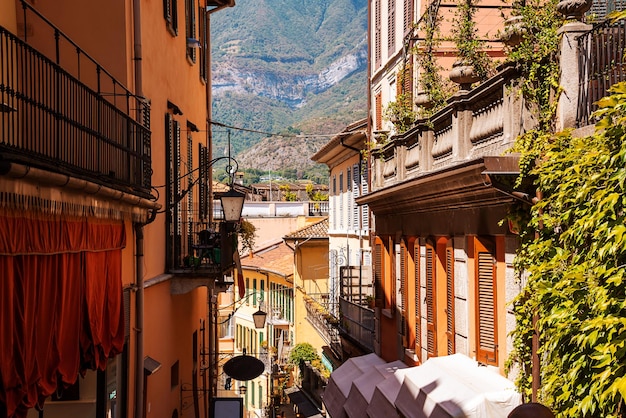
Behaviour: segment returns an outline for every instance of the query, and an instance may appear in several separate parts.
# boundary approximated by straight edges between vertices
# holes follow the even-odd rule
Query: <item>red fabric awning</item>
[[[26,213],[5,212],[0,213],[0,342],[0,415],[20,417],[55,391],[58,385],[72,385],[87,368],[105,370],[107,359],[122,351],[124,341],[124,332],[121,271],[121,252],[126,240],[124,222],[85,218],[47,217],[29,217]]]

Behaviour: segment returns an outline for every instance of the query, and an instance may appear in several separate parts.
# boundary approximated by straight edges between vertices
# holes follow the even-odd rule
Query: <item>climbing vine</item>
[[[493,64],[485,50],[486,46],[485,41],[479,38],[476,23],[474,19],[477,9],[475,4],[475,0],[459,0],[455,12],[455,17],[452,27],[452,35],[451,40],[455,43],[459,60],[465,64],[472,66],[477,76],[482,80],[486,79],[493,69]]]
[[[416,25],[424,37],[423,42],[415,45],[411,51],[415,56],[420,68],[419,78],[418,82],[420,91],[427,96],[427,102],[422,110],[422,116],[427,117],[433,114],[437,111],[445,106],[447,99],[452,95],[452,86],[444,81],[441,75],[443,68],[439,65],[433,52],[437,48],[441,42],[441,35],[439,29],[442,19],[439,13],[439,4],[440,0],[434,0],[430,4],[424,18]]]
[[[529,398],[531,385],[531,341],[534,331],[539,336],[541,381],[539,400],[548,405],[561,417],[625,417],[626,387],[626,261],[626,82],[614,86],[608,97],[600,101],[596,115],[600,120],[593,135],[582,138],[573,137],[570,131],[555,132],[553,124],[559,90],[559,68],[556,56],[559,40],[557,32],[563,21],[555,11],[556,2],[527,2],[513,10],[523,16],[525,38],[509,55],[509,59],[517,64],[522,76],[519,88],[527,106],[534,111],[536,128],[518,137],[514,150],[521,153],[521,173],[518,184],[532,178],[542,197],[531,209],[518,208],[513,214],[520,225],[520,245],[514,266],[526,284],[514,302],[516,326],[513,336],[514,349],[507,364],[519,366],[518,388]]]
[[[540,164],[530,171],[545,196],[533,207],[529,227],[539,235],[536,239],[526,236],[516,265],[528,274],[528,284],[516,300],[515,311],[519,322],[515,334],[517,359],[523,362],[528,371],[530,358],[528,344],[532,332],[531,315],[537,315],[537,330],[540,337],[541,379],[541,399],[564,417],[623,417],[623,400],[626,395],[626,272],[626,128],[626,82],[613,87],[610,96],[600,101],[597,116],[601,117],[594,135],[576,139],[568,131],[550,135]],[[526,382],[521,386],[527,390],[530,382]]]

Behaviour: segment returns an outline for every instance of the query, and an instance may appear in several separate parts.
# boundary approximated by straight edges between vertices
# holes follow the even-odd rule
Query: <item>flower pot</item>
[[[504,30],[500,38],[503,43],[512,48],[516,47],[522,42],[523,38],[526,33],[526,28],[524,24],[522,16],[514,16],[504,21]]]
[[[563,0],[558,3],[556,7],[558,12],[565,16],[565,20],[575,20],[580,21],[585,13],[591,8],[592,4],[592,0]]]
[[[449,75],[450,80],[460,85],[460,90],[469,90],[472,84],[479,81],[480,78],[472,65],[464,61],[458,61],[453,64],[452,70]]]
[[[428,109],[432,107],[433,103],[430,96],[427,92],[423,91],[418,91],[415,96],[414,101],[415,105],[424,109]]]

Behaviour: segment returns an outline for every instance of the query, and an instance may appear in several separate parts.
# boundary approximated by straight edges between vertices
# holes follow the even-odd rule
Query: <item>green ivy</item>
[[[557,0],[530,0],[523,2],[514,2],[513,6],[512,15],[522,16],[524,28],[524,35],[522,43],[507,53],[507,61],[516,63],[523,80],[519,86],[526,104],[533,110],[538,119],[537,131],[542,132],[552,132],[554,128],[554,118],[559,90],[559,72],[558,53],[560,38],[557,32],[563,23],[564,19],[556,10]]]
[[[540,379],[539,400],[553,409],[559,417],[624,417],[626,413],[624,402],[626,394],[626,286],[624,270],[626,260],[626,82],[612,87],[608,97],[599,101],[596,115],[600,120],[593,135],[582,138],[573,137],[570,131],[554,132],[554,119],[559,92],[559,67],[556,59],[560,40],[557,31],[564,21],[555,10],[556,1],[515,4],[513,14],[523,16],[525,39],[509,53],[509,61],[515,62],[522,75],[519,87],[527,107],[534,111],[538,127],[518,137],[514,150],[521,153],[519,185],[532,178],[542,197],[531,209],[516,207],[510,215],[520,226],[520,246],[515,261],[515,268],[526,284],[513,303],[516,325],[513,335],[513,351],[506,365],[519,367],[518,387],[529,399],[532,385],[531,360],[531,341],[535,330],[539,338]]]
[[[475,2],[477,0],[459,0],[457,6],[455,13],[455,17],[452,28],[452,40],[456,45],[459,60],[474,67],[474,70],[481,80],[485,80],[493,69],[493,63],[486,52],[486,43],[479,38],[476,23],[474,19],[477,9]]]
[[[427,117],[433,114],[445,106],[448,98],[452,95],[452,86],[444,81],[441,75],[443,68],[437,63],[436,56],[432,53],[441,42],[439,27],[443,18],[439,14],[439,0],[433,0],[430,4],[423,20],[418,24],[418,28],[424,35],[424,39],[422,43],[415,45],[411,51],[415,56],[420,69],[419,78],[419,86],[422,92],[428,95],[430,101],[428,109],[422,109],[422,116]]]
[[[411,99],[412,98],[411,94],[405,93],[397,96],[395,101],[389,102],[383,110],[383,117],[387,120],[392,122],[396,129],[398,134],[401,134],[407,131],[412,127],[416,117]]]
[[[517,267],[524,270],[528,278],[527,286],[514,302],[517,322],[514,357],[523,366],[520,387],[527,393],[530,387],[530,339],[532,335],[532,314],[537,314],[537,329],[540,337],[541,399],[563,417],[623,417],[623,400],[626,395],[626,224],[626,82],[612,87],[610,96],[600,101],[597,116],[601,117],[594,135],[583,138],[574,138],[569,131],[551,135],[540,163],[531,172],[544,196],[533,208],[526,235],[522,237],[522,248],[517,258]],[[535,237],[531,230],[539,234]]]

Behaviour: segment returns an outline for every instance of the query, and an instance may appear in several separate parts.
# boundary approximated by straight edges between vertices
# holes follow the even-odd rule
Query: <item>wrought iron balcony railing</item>
[[[341,318],[340,326],[344,335],[348,336],[353,340],[357,342],[362,346],[372,352],[374,351],[375,321],[374,311],[358,304],[353,303],[343,298],[339,298]]]
[[[626,63],[624,58],[626,50],[626,23],[622,20],[615,22],[608,20],[597,25],[591,30],[578,38],[579,58],[579,97],[577,121],[579,127],[587,125],[594,122],[591,117],[592,112],[597,109],[597,101],[606,95],[610,87],[614,84],[626,80]]]
[[[209,223],[193,217],[189,220],[185,219],[186,213],[182,213],[178,222],[168,222],[169,230],[167,244],[167,263],[169,272],[181,275],[212,277],[218,279],[222,278],[223,273],[232,268],[234,264],[233,255],[237,246],[235,225],[228,222]]]
[[[304,297],[307,314],[307,319],[313,326],[331,349],[339,355],[341,354],[341,349],[338,326],[340,321],[330,313],[332,310],[328,301],[328,294],[320,294],[316,295],[307,295]]]
[[[145,197],[149,197],[151,184],[150,111],[148,103],[128,90],[99,64],[26,2],[22,1],[23,12],[19,26],[25,28],[22,38],[0,26],[0,134],[0,155],[3,160],[29,165],[73,176]],[[36,37],[28,34],[32,28],[36,28]]]

